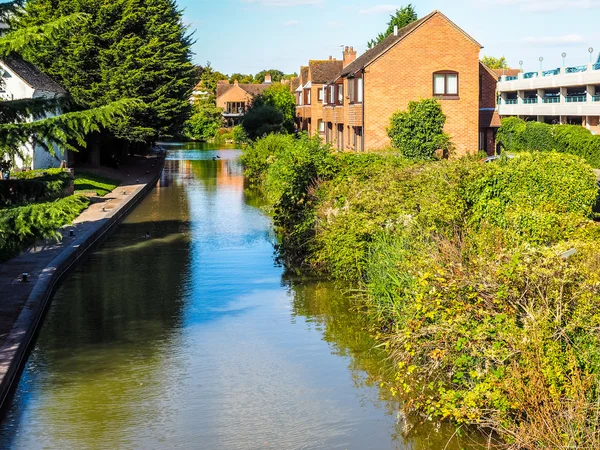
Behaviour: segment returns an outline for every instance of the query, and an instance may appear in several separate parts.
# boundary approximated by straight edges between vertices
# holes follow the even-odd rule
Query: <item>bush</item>
[[[408,110],[395,112],[390,120],[390,126],[387,131],[393,147],[398,149],[403,156],[409,158],[430,160],[434,158],[436,151],[440,150],[444,156],[448,155],[452,147],[450,138],[443,130],[446,118],[438,101],[434,99],[424,99],[422,100],[409,102]]]
[[[53,202],[39,203],[0,210],[0,261],[6,260],[39,239],[58,239],[61,235],[56,231],[61,227],[71,222],[89,205],[89,200],[82,196],[70,196]]]
[[[248,143],[248,137],[244,129],[241,125],[236,125],[238,126],[233,127],[232,132],[234,143],[239,144],[244,144]]]
[[[214,138],[219,130],[223,125],[222,108],[217,108],[213,98],[204,100],[201,100],[194,103],[191,117],[187,121],[184,126],[184,134],[187,138],[195,140],[208,141]]]
[[[270,106],[255,106],[246,113],[243,120],[242,125],[249,139],[254,140],[258,139],[270,134],[280,134],[286,132],[283,123],[284,119],[282,113],[274,107]]]
[[[73,178],[69,172],[63,169],[48,169],[45,170],[21,172],[13,174],[17,179],[15,180],[0,180],[0,208],[32,202],[54,199],[67,194],[68,188],[73,185]]]
[[[600,136],[592,135],[590,131],[578,125],[552,125],[531,121],[524,121],[515,117],[510,117],[502,120],[502,125],[498,132],[497,139],[503,143],[505,149],[510,152],[542,152],[555,151],[577,155],[585,159],[592,167],[600,168]]]

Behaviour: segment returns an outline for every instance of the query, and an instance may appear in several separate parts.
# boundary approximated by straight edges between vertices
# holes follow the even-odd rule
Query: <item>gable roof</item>
[[[306,83],[308,76],[309,67],[307,66],[301,66],[300,75],[300,80],[302,84]]]
[[[59,94],[65,94],[68,92],[61,86],[47,75],[39,70],[37,67],[15,54],[12,54],[5,57],[1,60],[5,65],[28,85],[33,89],[56,93]]]
[[[333,60],[310,60],[309,63],[311,77],[311,81],[316,84],[324,84],[328,82],[333,76],[337,74],[342,70],[343,66],[343,61]]]
[[[296,77],[292,79],[290,85],[291,90],[294,91],[299,87],[300,83],[300,78],[298,77]]]
[[[253,97],[254,97],[260,94],[267,88],[273,85],[268,83],[258,84],[227,84],[223,83],[217,85],[217,89],[216,96],[219,97],[223,95],[232,89],[237,86]]]
[[[345,77],[355,73],[371,64],[388,50],[418,28],[423,24],[435,16],[441,16],[455,28],[481,48],[481,45],[444,15],[439,11],[435,10],[426,16],[413,22],[406,26],[398,30],[397,36],[393,32],[375,46],[368,50],[342,70],[340,76]]]

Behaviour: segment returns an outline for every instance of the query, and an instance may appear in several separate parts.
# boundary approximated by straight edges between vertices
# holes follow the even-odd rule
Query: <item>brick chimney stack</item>
[[[343,67],[347,66],[355,60],[357,56],[357,52],[351,47],[346,46],[343,53]]]
[[[265,76],[265,79],[264,83],[267,84],[272,84],[272,78],[270,74],[268,72]]]

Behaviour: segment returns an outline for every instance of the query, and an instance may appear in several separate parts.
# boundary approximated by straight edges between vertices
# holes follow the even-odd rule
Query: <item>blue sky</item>
[[[407,2],[356,0],[177,0],[184,13],[184,20],[195,33],[194,61],[202,65],[209,60],[215,69],[228,74],[237,72],[254,74],[264,69],[279,69],[287,73],[295,72],[310,59],[326,59],[330,54],[341,59],[341,45],[353,46],[360,53],[364,52],[367,41],[383,30],[391,12]],[[483,45],[482,55],[506,56],[510,65],[518,68],[521,59],[525,71],[538,70],[540,56],[544,57],[543,68],[550,69],[562,65],[561,52],[567,52],[566,65],[583,65],[589,61],[588,47],[594,47],[594,62],[600,51],[600,29],[597,25],[600,14],[600,0],[455,0],[450,2],[433,0],[412,0],[420,18],[437,8]]]

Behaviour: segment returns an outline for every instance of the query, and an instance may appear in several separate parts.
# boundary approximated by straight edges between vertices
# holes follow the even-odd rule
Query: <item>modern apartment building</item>
[[[594,133],[600,134],[600,56],[597,62],[573,67],[567,67],[501,76],[497,86],[499,96],[498,101],[498,110],[501,117],[516,116],[524,119],[550,123],[576,124],[584,126]]]
[[[341,149],[359,151],[381,149],[390,146],[387,131],[391,117],[397,110],[406,110],[410,101],[434,97],[439,100],[447,117],[445,131],[450,134],[459,155],[475,152],[482,149],[492,152],[494,147],[495,131],[499,124],[499,118],[495,109],[495,95],[497,76],[479,62],[481,45],[439,11],[434,12],[391,34],[380,43],[357,58],[353,48],[345,48],[343,61],[328,61],[331,69],[336,63],[340,69],[326,80],[314,77],[314,68],[310,65],[302,68],[297,93],[299,125],[302,130],[323,135],[327,142]]]

